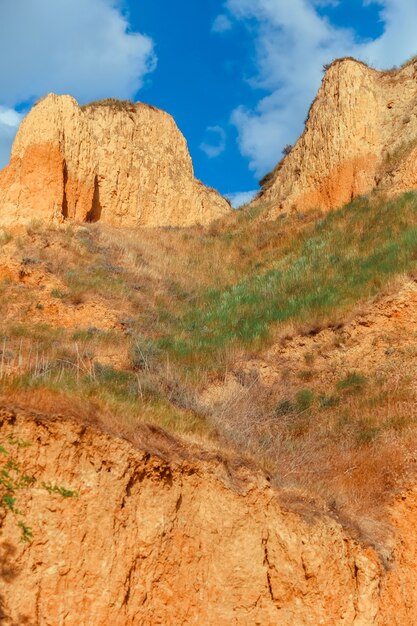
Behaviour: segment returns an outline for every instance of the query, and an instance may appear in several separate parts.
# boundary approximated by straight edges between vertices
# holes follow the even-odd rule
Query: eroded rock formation
[[[303,211],[313,209],[330,210],[341,206],[359,195],[367,193],[376,187],[392,192],[399,192],[417,188],[417,61],[411,62],[402,69],[384,72],[380,72],[352,59],[342,59],[334,62],[327,71],[315,100],[310,110],[304,132],[291,151],[263,181],[263,188],[257,202],[271,202],[270,217],[276,217],[280,212]]]
[[[22,123],[13,146],[10,164],[0,174],[0,223],[4,225],[26,222],[34,219],[51,220],[72,219],[78,221],[98,221],[117,226],[183,226],[195,224],[206,224],[230,211],[230,204],[215,191],[206,187],[194,178],[193,168],[186,142],[170,115],[151,106],[110,100],[80,107],[73,97],[50,95],[35,106]]]
[[[0,440],[5,443],[9,435],[33,444],[16,450],[24,469],[47,482],[77,489],[78,497],[62,498],[35,486],[25,498],[24,514],[35,535],[32,544],[19,544],[19,531],[12,515],[2,520],[0,590],[4,623],[73,626],[105,626],[201,624],[219,626],[234,624],[327,625],[413,624],[417,605],[414,587],[415,570],[414,519],[417,498],[415,494],[400,500],[398,568],[395,562],[389,574],[384,571],[374,550],[357,544],[334,519],[311,512],[305,518],[281,505],[278,496],[263,477],[243,468],[230,468],[212,454],[193,451],[187,456],[186,447],[143,428],[135,445],[61,416],[53,418],[17,410],[1,409]],[[413,554],[402,554],[403,541],[406,549]]]

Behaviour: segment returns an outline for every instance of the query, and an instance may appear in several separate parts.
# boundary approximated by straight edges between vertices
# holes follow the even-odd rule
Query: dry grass
[[[302,387],[294,388],[289,396],[277,396],[274,388],[263,386],[255,375],[240,380],[240,386],[225,391],[224,397],[211,411],[211,418],[223,439],[262,463],[278,487],[294,487],[326,502],[329,508],[345,518],[382,520],[385,507],[393,492],[406,484],[411,475],[415,474],[417,422],[417,388],[415,382],[416,371],[397,362],[388,369],[369,379],[358,373],[343,378],[324,395]]]
[[[179,434],[193,434],[211,439],[214,435],[214,429],[195,409],[195,392],[178,379],[167,363],[154,369],[150,360],[145,360],[139,369],[129,360],[130,356],[126,353],[126,361],[123,367],[117,368],[103,362],[103,348],[115,349],[126,348],[127,339],[115,334],[102,333],[76,333],[70,337],[62,331],[47,328],[33,329],[29,336],[26,328],[18,327],[10,338],[4,337],[1,348],[0,367],[0,387],[9,393],[13,390],[33,394],[47,392],[61,394],[76,404],[80,401],[83,405],[92,402],[100,414],[118,416],[122,428],[140,423],[152,423]],[[101,362],[97,356],[97,350],[101,356]]]
[[[120,100],[116,98],[105,98],[107,99],[97,100],[89,103],[80,107],[84,111],[93,110],[98,108],[105,107],[124,112],[135,112],[136,108],[134,102],[127,100]]]
[[[1,389],[0,402],[3,409],[16,413],[24,412],[29,417],[42,420],[73,420],[85,426],[94,428],[106,434],[127,440],[139,450],[154,454],[167,461],[186,459],[190,461],[220,462],[225,464],[227,471],[238,472],[242,469],[257,470],[256,465],[245,460],[232,449],[217,446],[215,442],[195,433],[183,433],[178,437],[151,420],[144,420],[133,422],[121,419],[120,414],[114,413],[96,401],[69,396],[61,392],[44,388],[25,390],[10,387]],[[232,478],[246,478],[243,474]]]
[[[237,213],[214,224],[210,228],[168,229],[146,229],[136,232],[106,227],[100,223],[79,228],[71,226],[47,230],[35,224],[8,245],[17,259],[32,259],[33,263],[23,267],[24,271],[35,269],[60,284],[50,289],[50,295],[68,305],[76,306],[93,302],[101,303],[123,323],[127,322],[137,330],[158,338],[174,330],[186,310],[212,287],[214,275],[218,288],[225,288],[256,273],[267,271],[295,237],[313,222],[315,216],[303,221],[294,218],[265,225],[258,217],[260,209]],[[23,304],[36,306],[36,301],[29,302],[29,298],[34,297],[34,290],[22,291],[21,285],[9,284],[8,293],[12,300],[19,299]]]
[[[414,271],[417,247],[415,195],[409,194],[387,204],[381,196],[362,199],[318,222],[315,214],[302,221],[295,216],[265,224],[261,207],[234,214],[206,228],[144,230],[137,233],[98,225],[49,229],[35,224],[15,238],[4,237],[2,250],[19,261],[23,277],[1,283],[4,314],[0,329],[0,375],[3,393],[46,410],[49,402],[63,413],[101,416],[112,432],[128,433],[147,423],[191,439],[205,439],[225,450],[233,449],[270,473],[278,486],[295,487],[327,501],[328,507],[346,516],[379,518],[382,506],[413,467],[417,392],[409,376],[410,361],[399,361],[394,371],[368,376],[364,387],[353,379],[338,386],[329,385],[322,397],[314,390],[314,355],[308,355],[284,398],[277,389],[264,387],[255,376],[243,379],[239,393],[210,408],[199,405],[198,390],[219,371],[230,369],[236,357],[255,353],[285,334],[295,335],[348,319],[361,303],[395,286],[395,278]],[[101,305],[115,321],[111,330],[94,326],[96,321],[88,317],[79,329],[64,326],[45,309],[44,324],[30,321],[47,289],[49,302],[60,302],[70,311],[81,313],[89,304]]]
[[[395,171],[407,158],[415,147],[417,143],[417,139],[412,139],[412,140],[404,142],[393,149],[387,151],[376,175],[377,185],[382,180],[388,178],[393,175]]]

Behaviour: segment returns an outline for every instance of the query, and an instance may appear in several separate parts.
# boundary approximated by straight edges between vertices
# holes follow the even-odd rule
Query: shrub
[[[340,401],[340,400],[337,396],[327,395],[324,394],[319,397],[319,402],[320,408],[330,408],[338,405]]]
[[[10,233],[6,231],[1,231],[0,234],[0,246],[1,246],[5,245],[11,241],[12,237],[11,233]]]
[[[311,352],[309,352],[304,354],[304,359],[307,365],[311,365],[314,363],[315,359],[315,354]]]
[[[373,420],[369,419],[363,419],[359,424],[359,429],[356,435],[356,442],[360,445],[366,445],[372,443],[378,435],[380,431],[380,428],[374,425]]]
[[[107,99],[97,100],[92,102],[81,106],[82,111],[93,110],[102,107],[106,107],[110,108],[114,110],[123,111],[132,113],[135,112],[136,108],[135,104],[131,101],[127,100],[120,100],[116,98],[105,98]]]
[[[301,413],[311,408],[314,400],[314,393],[310,389],[301,389],[296,393],[294,401],[287,399],[280,401],[273,410],[273,415],[276,417],[281,417],[291,415],[296,415],[297,413]]]
[[[134,339],[130,351],[130,362],[131,366],[134,371],[149,371],[154,367],[160,352],[159,348],[153,341],[153,340],[142,335],[137,335]]]
[[[302,389],[297,392],[296,397],[296,406],[298,411],[302,412],[308,410],[311,406],[313,402],[314,398],[314,393],[309,389]]]
[[[267,187],[271,185],[274,179],[274,171],[270,171],[272,172],[269,172],[259,180],[259,184],[261,188]]]
[[[51,296],[58,299],[64,299],[66,298],[68,294],[65,292],[55,288],[51,290]]]
[[[314,370],[302,370],[298,372],[298,376],[301,380],[306,381],[311,381],[314,377]]]
[[[357,372],[352,372],[347,374],[344,378],[337,382],[336,386],[337,390],[342,391],[348,391],[352,392],[361,390],[365,386],[366,382],[366,377],[361,374]]]
[[[68,295],[68,298],[69,302],[75,306],[77,306],[84,303],[86,299],[86,291],[81,288],[79,289],[72,289]]]
[[[278,417],[287,415],[291,414],[294,410],[294,407],[290,400],[287,399],[282,401],[275,407],[274,412],[275,416]]]

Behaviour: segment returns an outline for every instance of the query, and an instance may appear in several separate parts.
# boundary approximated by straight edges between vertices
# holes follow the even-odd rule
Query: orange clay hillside
[[[0,224],[28,223],[33,219],[42,219],[53,223],[67,218],[81,222],[101,222],[121,226],[182,226],[201,223],[206,224],[230,211],[230,204],[216,192],[196,180],[186,142],[171,116],[154,107],[109,99],[80,107],[73,97],[50,94],[36,105],[21,125],[13,146],[10,165],[0,174]]]
[[[411,176],[417,124],[414,114],[414,62],[396,72],[379,73],[351,60],[333,63],[310,113],[306,131],[257,201],[235,213],[221,197],[194,181],[186,147],[171,118],[146,106],[108,101],[81,109],[72,98],[50,96],[37,105],[19,130],[10,165],[0,173],[0,500],[0,622],[7,625],[118,626],[189,625],[414,626],[417,612],[416,578],[417,468],[417,196]],[[109,137],[127,148],[116,175],[105,141]],[[149,128],[136,145],[126,144],[126,126],[134,134]],[[177,146],[166,160],[166,133]],[[338,173],[325,193],[318,182]],[[381,93],[391,94],[385,111]],[[302,204],[296,198],[314,197],[314,202]],[[142,197],[141,211],[130,199]],[[296,158],[300,171],[292,178]]]
[[[231,455],[223,455],[177,439],[154,428],[137,426],[122,438],[118,429],[90,424],[85,410],[49,400],[56,415],[46,412],[48,398],[33,395],[37,410],[1,409],[1,438],[32,442],[32,446],[18,448],[16,459],[39,480],[29,492],[22,495],[26,520],[32,524],[33,542],[20,544],[15,520],[9,515],[2,526],[0,591],[3,623],[114,626],[201,624],[228,626],[232,624],[304,625],[365,624],[413,624],[417,601],[415,586],[415,519],[417,512],[416,490],[403,491],[386,517],[393,534],[390,544],[390,563],[384,566],[375,550],[349,535],[334,515],[325,515],[295,492],[292,505],[287,504],[263,476]],[[65,496],[41,488],[41,483],[70,486],[77,493]],[[23,399],[15,396],[10,399],[16,404]]]
[[[327,70],[317,96],[310,109],[303,133],[288,155],[261,182],[262,188],[258,202],[270,202],[272,206],[267,216],[273,218],[283,212],[294,211],[302,212],[318,208],[328,210],[340,207],[359,195],[368,193],[375,187],[392,192],[398,192],[414,189],[417,183],[417,61],[413,60],[400,69],[382,72],[374,70],[353,59],[343,59],[333,62]]]

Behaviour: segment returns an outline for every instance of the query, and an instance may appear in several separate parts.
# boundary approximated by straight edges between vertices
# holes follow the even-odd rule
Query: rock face
[[[230,204],[215,191],[206,187],[194,178],[192,163],[185,140],[171,117],[167,113],[147,105],[109,100],[80,107],[74,98],[50,94],[33,108],[21,125],[13,146],[10,164],[0,174],[0,223],[4,225],[27,222],[33,219],[54,220],[98,221],[117,226],[183,226],[208,223],[230,211]]]
[[[417,61],[413,61],[398,71],[380,72],[352,59],[343,59],[334,62],[327,71],[317,96],[311,107],[303,134],[287,156],[261,181],[263,188],[256,202],[271,202],[269,217],[276,217],[280,212],[305,211],[312,209],[330,210],[341,206],[359,195],[367,193],[376,187],[391,192],[399,192],[417,188]]]
[[[337,625],[414,624],[417,604],[414,585],[416,564],[414,535],[417,495],[400,499],[398,554],[399,568],[395,565],[385,574],[374,551],[355,543],[334,519],[312,513],[306,519],[284,508],[265,479],[243,468],[232,470],[213,456],[190,459],[183,454],[184,445],[171,453],[147,452],[150,443],[135,446],[72,420],[6,409],[0,410],[0,442],[6,443],[8,436],[33,444],[16,450],[21,467],[41,480],[78,490],[78,497],[63,498],[36,487],[24,495],[24,514],[35,535],[32,544],[18,544],[19,534],[13,515],[2,518],[0,588],[2,624],[35,624],[39,626],[103,626],[202,624],[209,626],[252,625]]]

